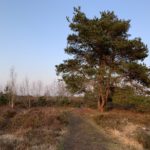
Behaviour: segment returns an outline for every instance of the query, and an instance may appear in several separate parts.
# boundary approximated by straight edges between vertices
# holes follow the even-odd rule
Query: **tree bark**
[[[98,105],[98,109],[100,112],[104,112],[104,109],[107,102],[108,98],[110,94],[110,90],[111,78],[111,71],[110,67],[108,70],[106,67],[105,61],[103,61],[103,62],[99,64],[100,71],[99,78],[99,94]],[[104,77],[107,76],[107,79]],[[104,60],[106,59],[105,57]],[[106,73],[107,72],[109,73]]]
[[[100,112],[104,112],[105,103],[103,102],[104,103],[100,103],[99,99],[98,102],[98,111]]]
[[[100,96],[98,100],[98,108],[99,112],[104,112],[104,108],[106,103],[106,99],[104,99],[104,98]]]
[[[98,112],[102,112],[100,113],[104,112],[104,107],[102,106],[100,106],[98,110],[100,111]]]
[[[100,80],[99,85],[99,93],[98,104],[98,108],[99,112],[103,112],[104,111],[104,107],[106,102],[106,98],[102,87],[102,80]]]

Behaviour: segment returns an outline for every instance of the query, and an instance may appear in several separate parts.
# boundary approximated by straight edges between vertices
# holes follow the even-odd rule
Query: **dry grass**
[[[141,150],[146,149],[150,149],[150,114],[147,113],[143,114],[128,111],[120,110],[115,110],[113,111],[101,114],[95,117],[94,118],[94,119],[98,125],[102,128],[109,134],[118,141],[125,145],[129,146],[129,149]]]
[[[124,131],[120,131],[115,129],[109,129],[108,131],[111,135],[113,137],[117,139],[119,139],[119,141],[125,145],[127,145],[132,149],[139,150],[143,150],[143,145],[141,144],[135,139],[129,136],[133,134],[136,129],[136,126],[134,129],[133,125],[131,126],[132,125],[127,125],[128,131],[126,131],[126,128]]]
[[[63,109],[55,108],[50,108],[46,107],[48,108],[33,108],[29,110],[12,110],[8,108],[2,108],[0,111],[0,149],[5,150],[27,150],[25,149],[32,150],[52,150],[56,149],[56,147],[61,137],[65,132],[65,129],[68,122],[67,118],[67,114]]]
[[[68,111],[77,114],[82,117],[94,118],[94,119],[99,127],[96,128],[96,131],[100,127],[106,134],[113,138],[113,143],[115,139],[116,143],[112,145],[122,146],[129,150],[143,150],[150,149],[150,114],[146,113],[137,113],[129,111],[119,110],[115,110],[101,114],[94,110],[86,108],[81,109],[67,108],[38,107],[30,109],[12,109],[8,107],[0,107],[0,150],[54,150],[58,148],[57,146],[61,141],[63,136],[66,132],[66,127],[68,123]]]

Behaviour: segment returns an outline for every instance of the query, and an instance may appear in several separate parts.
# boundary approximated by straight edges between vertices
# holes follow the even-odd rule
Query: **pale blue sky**
[[[72,16],[74,6],[81,6],[82,9],[89,17],[98,16],[100,11],[107,10],[115,11],[119,18],[131,20],[131,28],[129,33],[132,34],[132,37],[141,37],[142,39],[148,46],[150,49],[150,21],[149,17],[150,13],[150,0],[0,0],[0,85],[5,83],[9,77],[9,70],[13,65],[18,75],[18,81],[25,77],[23,76],[28,76],[32,80],[41,80],[47,83],[53,80],[56,76],[55,69],[55,65],[61,63],[65,58],[69,57],[63,53],[66,46],[66,40],[67,36],[70,31],[68,24],[66,20],[66,16]],[[150,57],[145,61],[148,66],[150,66]]]

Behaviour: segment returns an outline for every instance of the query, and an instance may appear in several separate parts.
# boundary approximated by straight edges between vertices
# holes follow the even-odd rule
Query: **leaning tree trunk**
[[[105,104],[106,104],[106,100],[100,96],[98,100],[98,111],[100,112],[104,112]]]

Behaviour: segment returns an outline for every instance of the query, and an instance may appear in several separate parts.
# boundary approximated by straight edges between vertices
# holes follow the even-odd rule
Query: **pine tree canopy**
[[[64,52],[70,55],[70,59],[66,60],[61,64],[56,66],[57,73],[62,75],[62,77],[66,84],[68,89],[72,92],[82,93],[89,89],[88,87],[96,88],[99,96],[103,99],[107,99],[109,94],[111,93],[111,87],[117,85],[122,82],[126,82],[137,83],[148,87],[150,84],[150,69],[143,63],[144,59],[148,56],[148,50],[147,46],[142,42],[141,38],[137,38],[131,39],[128,32],[130,27],[130,20],[119,19],[114,12],[107,11],[101,12],[99,17],[95,17],[92,19],[87,17],[85,13],[83,13],[80,8],[74,8],[74,15],[72,20],[68,19],[70,28],[72,32],[68,36],[67,40],[68,44]]]

